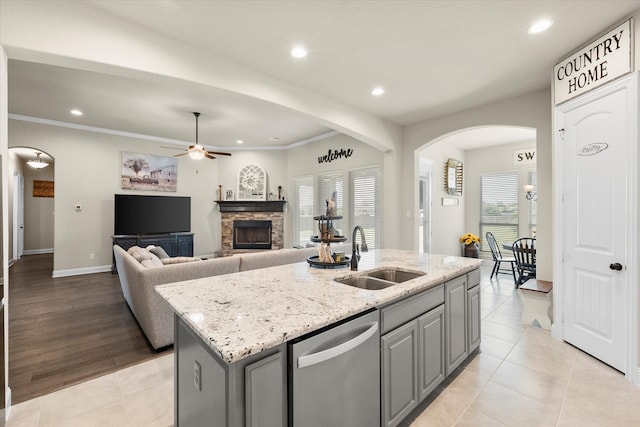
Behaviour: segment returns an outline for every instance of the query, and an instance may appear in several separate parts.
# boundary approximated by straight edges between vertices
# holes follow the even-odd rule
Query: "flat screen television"
[[[171,196],[158,196],[115,194],[114,225],[114,235],[141,234],[161,234],[179,232],[190,232],[191,197]]]

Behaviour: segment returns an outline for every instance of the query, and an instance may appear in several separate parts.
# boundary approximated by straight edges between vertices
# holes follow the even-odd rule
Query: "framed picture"
[[[45,181],[33,180],[33,197],[45,197],[54,198],[54,181]]]
[[[177,192],[177,159],[170,157],[166,157],[140,153],[122,152],[121,173],[121,189],[174,192]]]

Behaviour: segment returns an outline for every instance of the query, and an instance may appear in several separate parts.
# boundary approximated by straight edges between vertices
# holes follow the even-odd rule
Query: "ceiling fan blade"
[[[182,156],[190,153],[187,152],[185,152],[178,154],[174,155],[174,157]]]
[[[160,148],[170,149],[177,150],[184,150],[184,148],[176,147],[161,146]]]
[[[217,157],[215,157],[210,154],[208,153],[210,152],[206,152],[205,154],[205,158],[206,157],[210,159],[214,159]]]
[[[220,152],[208,151],[207,152],[207,153],[219,155],[231,156],[231,153]]]

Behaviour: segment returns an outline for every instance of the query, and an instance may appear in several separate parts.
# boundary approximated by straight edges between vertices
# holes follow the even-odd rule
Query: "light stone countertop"
[[[176,312],[211,349],[229,364],[362,312],[385,304],[407,295],[426,289],[479,267],[481,263],[479,259],[416,253],[411,251],[383,249],[363,253],[357,272],[350,271],[349,267],[330,269],[314,268],[303,262],[156,286],[155,290],[171,305]],[[369,270],[390,266],[425,272],[424,276],[380,290],[365,290],[332,281],[332,279],[361,274]]]

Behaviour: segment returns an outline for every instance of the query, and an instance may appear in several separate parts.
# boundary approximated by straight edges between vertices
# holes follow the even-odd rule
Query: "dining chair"
[[[536,277],[536,238],[521,238],[514,241],[512,248],[516,263],[516,268],[518,272],[518,278],[516,281],[516,288],[529,279]]]
[[[508,271],[500,271],[501,263],[509,263],[511,266],[511,271],[515,282],[517,280],[515,266],[516,261],[514,257],[506,257],[502,255],[498,245],[494,236],[491,232],[486,232],[486,240],[489,245],[494,263],[494,266],[490,278],[499,273],[503,273],[508,274]]]

